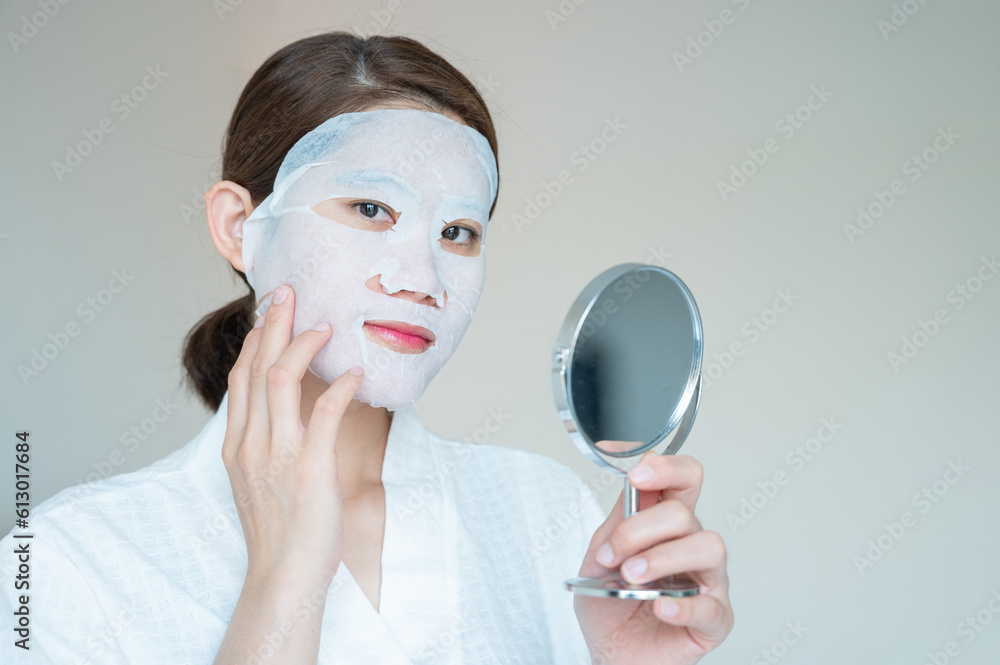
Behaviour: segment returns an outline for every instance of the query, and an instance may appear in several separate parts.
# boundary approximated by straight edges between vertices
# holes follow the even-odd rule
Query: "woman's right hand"
[[[276,289],[269,308],[246,337],[241,353],[229,375],[228,418],[222,453],[248,548],[247,582],[278,583],[284,588],[327,590],[342,560],[344,534],[344,520],[335,444],[342,416],[362,381],[361,368],[355,368],[337,378],[316,401],[306,429],[300,417],[301,381],[312,358],[331,336],[330,325],[323,323],[291,339],[295,294],[288,285]]]

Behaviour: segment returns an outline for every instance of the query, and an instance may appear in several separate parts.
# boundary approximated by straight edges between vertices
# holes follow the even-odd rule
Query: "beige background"
[[[327,28],[411,35],[437,50],[473,79],[488,98],[500,135],[501,197],[490,229],[488,282],[477,315],[461,347],[416,407],[427,426],[451,438],[473,437],[494,408],[510,415],[501,429],[479,440],[548,454],[597,482],[598,471],[573,448],[554,412],[549,373],[549,352],[565,311],[580,288],[602,269],[627,260],[658,263],[679,274],[693,291],[703,316],[708,368],[736,341],[744,354],[718,368],[685,449],[707,468],[698,516],[727,539],[736,628],[706,663],[767,662],[760,649],[784,663],[922,663],[954,641],[960,663],[988,663],[1000,647],[1000,621],[987,603],[1000,588],[999,543],[1000,280],[980,265],[1000,253],[997,219],[999,5],[989,0],[895,3],[882,1],[555,2],[478,3],[408,0],[386,4],[353,2],[70,2],[31,33],[37,2],[13,0],[0,8],[7,44],[0,45],[4,106],[0,267],[6,292],[2,345],[2,455],[0,532],[13,528],[13,432],[31,429],[33,505],[92,474],[133,471],[184,445],[204,424],[208,413],[181,391],[180,342],[199,317],[242,293],[210,241],[201,210],[186,209],[218,175],[220,138],[238,94],[253,70],[280,45]],[[60,182],[51,166],[107,116],[115,128]],[[71,322],[80,329],[37,376],[23,382],[17,369]],[[941,308],[945,321],[908,362],[894,368],[889,358]],[[513,221],[566,168],[574,180],[527,226]],[[167,74],[124,119],[111,106],[141,81],[148,66]],[[123,268],[134,279],[92,318],[77,310]],[[850,238],[845,228],[898,179],[893,203],[876,222]],[[159,399],[178,408],[139,443],[124,445],[120,437],[152,415]],[[582,171],[579,148],[598,139],[608,120],[620,122],[621,133]],[[725,198],[717,187],[748,159],[748,149],[768,160]],[[842,426],[808,461],[794,452],[819,430],[824,417]],[[881,535],[894,546],[860,572],[858,561]],[[897,543],[884,530],[908,512],[914,517]],[[797,298],[784,313],[769,312],[779,289]],[[760,506],[745,524],[733,526],[744,499]],[[917,172],[910,158],[926,151],[933,164]],[[912,498],[938,481],[934,503]],[[963,623],[977,614],[991,623],[978,632]],[[696,57],[679,68],[674,55],[690,47]],[[609,508],[620,490],[616,483],[600,495]],[[754,496],[776,474],[787,483]],[[960,477],[947,473],[950,461],[970,468]],[[781,119],[797,113],[805,120],[795,129]],[[969,281],[971,301],[952,290]],[[754,317],[771,323],[753,336]],[[32,35],[14,46],[9,33]]]

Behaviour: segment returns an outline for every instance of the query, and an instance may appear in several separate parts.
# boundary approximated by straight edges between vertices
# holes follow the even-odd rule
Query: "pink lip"
[[[423,352],[435,344],[435,337],[433,333],[425,328],[398,321],[384,320],[364,321],[363,329],[367,338],[371,341],[385,347],[398,352],[415,354]]]

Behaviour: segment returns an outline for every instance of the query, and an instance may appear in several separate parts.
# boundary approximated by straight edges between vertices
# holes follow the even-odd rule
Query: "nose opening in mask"
[[[398,297],[418,304],[441,308],[447,304],[447,290],[437,282],[439,288],[429,291],[424,290],[419,286],[409,282],[388,280],[383,273],[377,273],[366,281],[366,287],[371,290],[382,293],[388,296]]]
[[[433,258],[429,253],[416,254],[411,246],[409,250],[401,247],[402,252],[396,252],[392,255],[382,257],[372,265],[371,272],[372,276],[368,279],[366,285],[369,289],[392,296],[402,297],[413,302],[444,308],[446,301],[446,288],[439,274]]]

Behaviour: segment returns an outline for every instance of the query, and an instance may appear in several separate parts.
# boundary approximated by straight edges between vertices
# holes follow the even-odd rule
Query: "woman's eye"
[[[451,242],[464,245],[473,245],[479,238],[479,233],[467,227],[457,225],[448,227],[442,232],[442,236]]]
[[[373,222],[395,222],[393,217],[384,206],[370,201],[353,203],[351,207],[356,209],[360,215]]]

